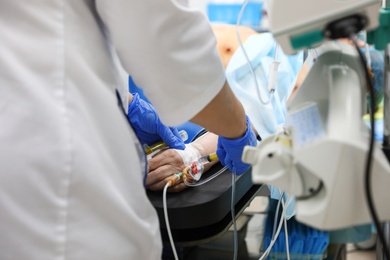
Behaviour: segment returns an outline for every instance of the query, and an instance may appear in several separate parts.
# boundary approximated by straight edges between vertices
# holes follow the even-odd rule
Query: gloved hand
[[[145,101],[140,98],[139,94],[133,94],[133,98],[128,107],[128,117],[135,131],[137,136],[142,144],[151,145],[161,140],[165,142],[168,147],[183,150],[185,147],[185,145],[179,134],[178,130],[174,127],[169,127],[163,124],[160,119],[153,106],[149,103]]]
[[[245,163],[241,160],[243,152],[244,146],[257,146],[257,141],[256,136],[252,129],[248,116],[246,116],[247,129],[244,136],[236,139],[231,139],[225,138],[220,136],[218,140],[217,150],[217,154],[220,161],[222,165],[227,166],[229,170],[233,173],[235,172],[238,175],[242,174],[248,169],[250,165]]]

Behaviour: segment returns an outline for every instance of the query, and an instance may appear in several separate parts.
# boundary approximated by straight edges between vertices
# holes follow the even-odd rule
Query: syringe
[[[216,153],[211,153],[213,154],[206,155],[199,158],[198,161],[199,162],[203,164],[204,164],[214,161],[218,160],[218,157]]]
[[[146,144],[142,145],[144,146],[144,150],[147,155],[149,155],[155,152],[160,151],[169,147],[167,145],[165,142],[161,141],[149,146]],[[179,130],[179,134],[182,140],[185,141],[188,139],[188,135],[186,131],[185,130],[181,130],[180,132]]]

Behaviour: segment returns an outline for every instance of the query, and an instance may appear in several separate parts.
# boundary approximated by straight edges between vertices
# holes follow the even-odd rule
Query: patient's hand
[[[146,187],[150,190],[156,191],[159,190],[163,190],[167,182],[176,174],[180,172],[192,162],[201,156],[216,152],[217,147],[218,136],[212,133],[208,132],[190,144],[186,144],[186,148],[184,150],[168,149],[159,153],[152,158],[148,160],[149,164],[149,171],[146,182]],[[187,187],[181,179],[167,190],[171,192],[178,192],[183,190]],[[204,171],[206,171],[219,161],[214,161],[205,165]]]
[[[178,173],[182,171],[185,167],[182,157],[173,149],[168,149],[159,153],[155,156],[149,160],[149,172],[147,176],[146,183],[146,187],[152,191],[163,190],[168,180],[173,177],[173,175]],[[182,182],[182,178],[172,186],[168,188],[168,191],[173,192],[178,192],[184,190],[187,186]]]

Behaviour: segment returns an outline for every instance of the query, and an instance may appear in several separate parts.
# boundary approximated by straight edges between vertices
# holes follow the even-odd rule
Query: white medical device
[[[323,230],[334,230],[372,222],[364,190],[364,176],[369,147],[370,133],[369,127],[363,122],[362,117],[366,110],[366,78],[357,51],[352,46],[334,41],[326,41],[326,37],[333,38],[345,37],[352,33],[350,30],[373,29],[378,25],[378,17],[381,1],[375,0],[271,0],[269,4],[270,29],[275,38],[286,53],[294,53],[299,49],[315,46],[322,42],[321,52],[305,80],[292,100],[287,106],[287,123],[284,130],[266,138],[256,147],[245,147],[242,160],[252,165],[252,179],[254,183],[263,183],[273,185],[296,197],[297,219],[301,222]],[[390,205],[388,201],[390,178],[390,166],[378,142],[374,147],[371,172],[372,195],[380,220],[385,221],[390,220]]]
[[[366,202],[364,190],[364,173],[369,141],[369,128],[362,120],[363,108],[366,104],[365,99],[365,78],[355,49],[347,44],[333,42],[329,42],[323,45],[323,51],[292,101],[288,106],[287,125],[283,132],[270,136],[264,140],[256,147],[245,147],[243,161],[252,164],[252,179],[254,183],[267,183],[280,188],[289,194],[296,196],[297,218],[301,222],[323,230],[332,230],[369,223],[371,219]],[[374,151],[372,173],[373,196],[375,204],[378,208],[378,213],[382,220],[390,220],[390,205],[387,197],[390,181],[390,166],[380,147],[377,143]]]
[[[269,29],[278,43],[286,54],[290,54],[294,53],[299,49],[313,47],[323,42],[329,35],[328,27],[330,22],[349,16],[359,16],[363,18],[364,28],[368,31],[378,27],[378,20],[379,10],[382,0],[300,0],[296,1],[288,0],[267,0],[269,21]]]

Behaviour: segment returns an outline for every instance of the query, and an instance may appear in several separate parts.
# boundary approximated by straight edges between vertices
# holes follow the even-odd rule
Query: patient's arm
[[[181,172],[189,163],[193,161],[190,157],[194,158],[200,156],[207,155],[216,151],[218,136],[212,133],[207,133],[191,143],[189,148],[186,149],[189,153],[187,158],[180,155],[179,152],[174,149],[168,149],[159,153],[149,160],[149,171],[146,182],[146,188],[154,191],[158,190],[162,190],[169,179],[175,174]],[[181,180],[169,188],[168,191],[173,192],[178,192],[183,190],[187,187]],[[206,171],[218,161],[214,161],[204,166]],[[200,153],[194,157],[193,151]],[[187,165],[183,160],[187,161]]]

